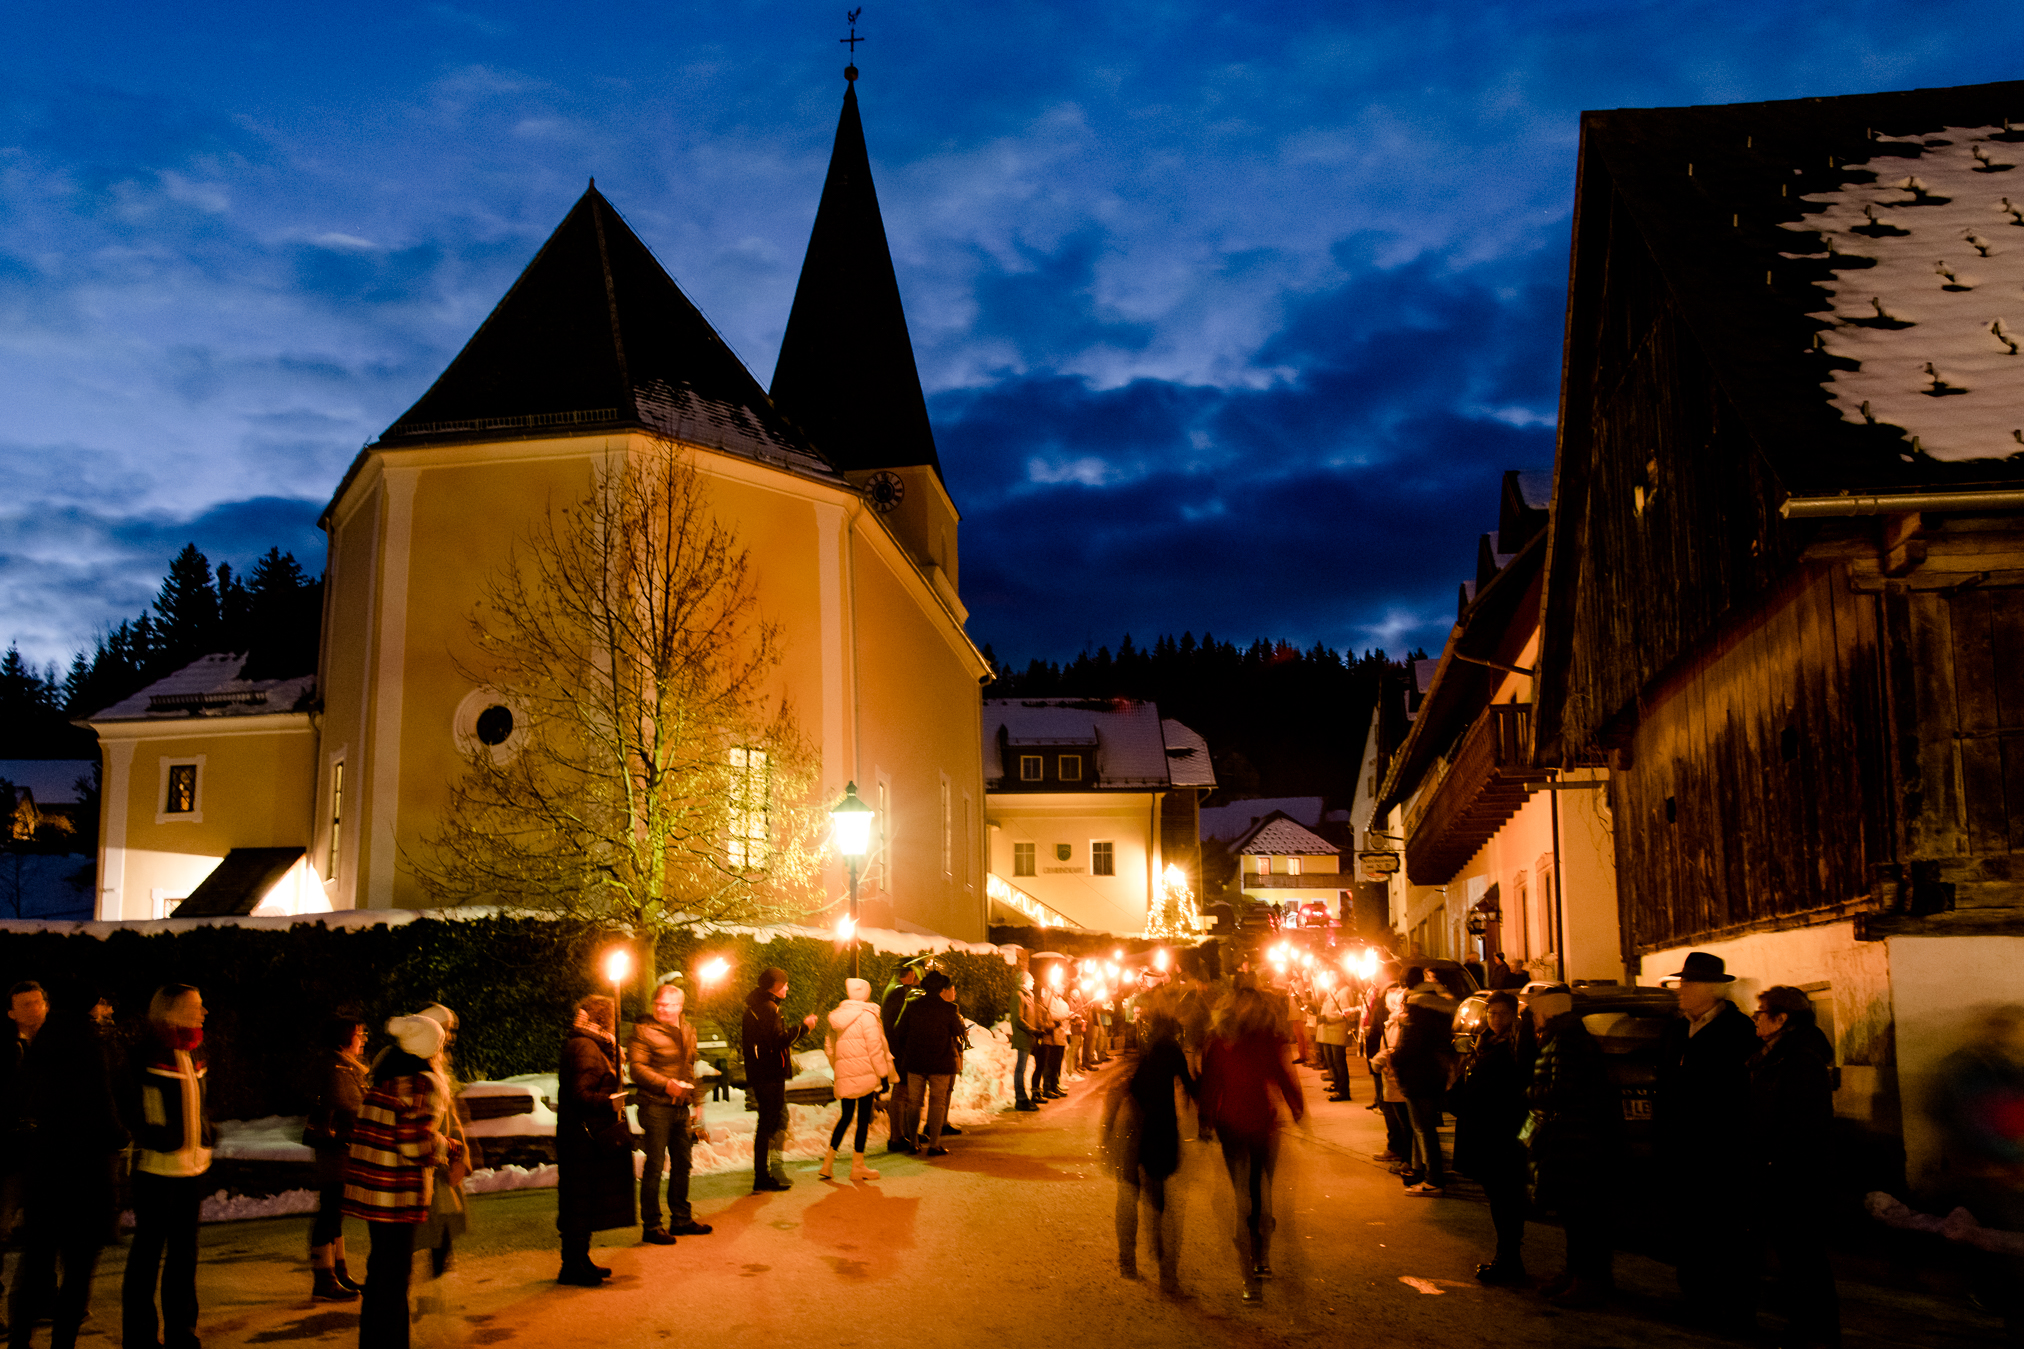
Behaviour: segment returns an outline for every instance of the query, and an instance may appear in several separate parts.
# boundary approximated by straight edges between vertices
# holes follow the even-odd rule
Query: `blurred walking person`
[[[345,1214],[367,1222],[370,1243],[359,1325],[360,1349],[408,1349],[411,1319],[409,1293],[416,1234],[429,1215],[437,1168],[448,1163],[457,1144],[442,1128],[444,1115],[453,1109],[429,1063],[443,1045],[444,1029],[437,1021],[418,1016],[399,1016],[385,1023],[395,1043],[378,1058],[352,1129],[343,1195]]]
[[[1831,1216],[1832,1047],[1817,1026],[1809,997],[1799,988],[1780,985],[1759,992],[1753,1022],[1763,1048],[1749,1061],[1753,1172],[1749,1189],[1756,1195],[1755,1222],[1776,1259],[1779,1297],[1788,1320],[1783,1349],[1829,1349],[1840,1344],[1838,1296],[1826,1246],[1826,1224]]]
[[[355,1016],[334,1015],[325,1022],[319,1048],[321,1083],[304,1131],[304,1142],[314,1150],[319,1190],[318,1210],[310,1228],[310,1262],[313,1276],[312,1301],[355,1302],[363,1288],[348,1275],[343,1233],[345,1175],[352,1132],[366,1095],[369,1071],[363,1057],[367,1039],[367,1025]]]
[[[1107,1093],[1102,1136],[1119,1181],[1115,1218],[1120,1273],[1125,1279],[1138,1279],[1137,1250],[1141,1203],[1152,1210],[1150,1237],[1163,1295],[1182,1296],[1177,1272],[1181,1243],[1179,1195],[1169,1192],[1168,1182],[1180,1166],[1180,1124],[1176,1089],[1193,1099],[1197,1086],[1179,1041],[1179,1025],[1163,1010],[1148,1016],[1143,1047]]]
[[[1454,1169],[1477,1180],[1486,1192],[1496,1239],[1495,1257],[1476,1267],[1476,1278],[1487,1284],[1518,1285],[1527,1280],[1521,1247],[1528,1204],[1526,1150],[1519,1137],[1528,1113],[1527,1095],[1537,1051],[1531,1025],[1521,1020],[1516,995],[1502,990],[1492,993],[1486,1002],[1486,1023],[1477,1033],[1455,1094],[1457,1121]]]
[[[30,1127],[23,1154],[24,1248],[16,1268],[9,1307],[10,1349],[29,1349],[38,1320],[49,1317],[53,1349],[73,1349],[88,1309],[93,1275],[114,1214],[113,1164],[129,1140],[115,1103],[104,1032],[90,1014],[98,995],[75,983],[59,985],[46,1023],[35,1036],[21,1066],[20,1103]]]
[[[616,1034],[617,1007],[612,997],[593,995],[578,1000],[572,1026],[563,1039],[559,1070],[557,1124],[558,1199],[557,1224],[561,1242],[560,1284],[598,1287],[611,1271],[592,1262],[589,1253],[593,1232],[635,1225],[632,1133],[624,1109]]]
[[[139,1051],[125,1087],[126,1118],[136,1145],[131,1189],[136,1223],[122,1282],[124,1349],[196,1349],[199,1307],[195,1284],[200,1211],[215,1138],[206,1103],[206,1067],[201,1049],[206,1011],[199,990],[187,984],[170,984],[156,991],[150,1003],[148,1044]],[[156,1305],[157,1283],[160,1297],[159,1336]]]
[[[1985,1227],[2015,1233],[2024,1232],[2024,1007],[2015,1004],[1981,1009],[1969,1041],[1941,1060],[1929,1109],[1947,1139],[1942,1165],[1942,1191],[1948,1200],[1965,1208]],[[2024,1256],[1974,1253],[1970,1268],[1980,1297],[2004,1318],[2006,1330],[2013,1343],[2024,1343]]]
[[[1206,1049],[1198,1102],[1202,1117],[1214,1128],[1231,1179],[1242,1227],[1235,1241],[1243,1271],[1245,1304],[1263,1304],[1262,1280],[1270,1276],[1272,1178],[1277,1158],[1282,1105],[1296,1123],[1304,1114],[1304,1097],[1288,1062],[1281,1037],[1284,1023],[1272,1002],[1254,987],[1236,991],[1224,1022],[1213,1030]]]
[[[638,1096],[638,1119],[645,1139],[639,1198],[643,1241],[650,1244],[673,1245],[680,1235],[708,1235],[713,1228],[695,1220],[689,1197],[694,1136],[701,1119],[695,1077],[698,1036],[695,1026],[684,1018],[685,992],[669,982],[656,989],[651,1015],[637,1021],[627,1057],[631,1079]],[[662,1174],[666,1169],[666,1220],[662,1215]]]
[[[870,983],[860,978],[846,979],[846,997],[829,1015],[830,1032],[824,1046],[832,1067],[835,1095],[841,1101],[840,1113],[818,1172],[823,1179],[833,1179],[834,1160],[848,1130],[855,1124],[849,1179],[855,1181],[879,1180],[879,1173],[866,1166],[864,1153],[877,1098],[895,1072],[884,1038],[878,1006],[870,1002]]]
[[[1537,1177],[1537,1202],[1542,1209],[1559,1212],[1566,1232],[1566,1269],[1541,1290],[1558,1306],[1574,1308],[1598,1306],[1613,1290],[1613,1251],[1609,1207],[1621,1134],[1621,1100],[1607,1073],[1600,1046],[1586,1029],[1564,984],[1538,990],[1529,1003],[1540,1046],[1528,1094],[1529,1115],[1524,1131]]]
[[[1406,1175],[1407,1193],[1417,1197],[1438,1197],[1444,1193],[1447,1177],[1439,1130],[1453,1061],[1451,1028],[1455,1005],[1441,985],[1429,979],[1406,994],[1402,1015],[1393,1014],[1398,1033],[1388,1064],[1406,1098],[1406,1115],[1411,1132],[1412,1160]]]

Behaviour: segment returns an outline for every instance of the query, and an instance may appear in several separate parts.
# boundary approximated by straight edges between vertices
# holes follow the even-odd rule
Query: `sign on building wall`
[[[1373,850],[1357,852],[1356,857],[1356,872],[1358,880],[1367,883],[1382,883],[1399,872],[1401,859],[1399,853],[1391,851]]]

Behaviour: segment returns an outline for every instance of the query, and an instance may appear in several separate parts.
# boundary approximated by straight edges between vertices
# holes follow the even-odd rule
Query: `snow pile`
[[[1836,369],[1826,389],[1845,421],[1901,426],[1924,454],[1943,461],[2002,458],[2024,450],[2024,199],[2024,135],[1993,127],[1950,128],[1929,137],[1877,137],[1896,151],[1847,168],[1872,173],[1875,179],[1804,197],[1812,207],[1801,230],[1818,231],[1830,253],[1834,325],[1820,336],[1828,354],[1860,362],[1859,370]]]
[[[314,1162],[315,1151],[301,1141],[306,1122],[303,1116],[272,1116],[248,1120],[216,1121],[214,1157],[221,1159],[268,1162]]]
[[[543,1164],[530,1169],[514,1165],[497,1168],[487,1168],[474,1171],[466,1178],[464,1189],[467,1194],[481,1194],[540,1188],[554,1188],[558,1183],[558,1168],[553,1164]]]

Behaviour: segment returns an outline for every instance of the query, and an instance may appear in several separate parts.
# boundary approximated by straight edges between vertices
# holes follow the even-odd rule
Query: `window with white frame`
[[[942,775],[940,782],[940,801],[942,871],[945,878],[953,874],[954,832],[952,787],[947,775]]]
[[[727,863],[732,869],[753,870],[765,868],[768,858],[770,791],[770,770],[767,752],[758,748],[736,747],[730,751],[731,774],[728,817]]]
[[[1114,843],[1110,841],[1092,841],[1090,862],[1092,875],[1105,876],[1115,876],[1115,860]]]
[[[157,798],[156,823],[181,822],[201,823],[203,819],[204,766],[206,756],[198,755],[186,757],[163,757],[160,761],[160,775]]]
[[[326,879],[335,879],[338,874],[340,851],[341,828],[344,806],[344,790],[345,760],[341,757],[333,760],[331,766],[331,784],[328,855],[327,860]]]
[[[966,792],[962,798],[962,840],[963,852],[961,862],[962,881],[966,889],[974,889],[975,883],[973,860],[975,853],[975,822],[972,796]]]
[[[1302,874],[1301,869],[1302,859],[1298,856],[1291,856],[1286,859],[1287,864],[1286,874],[1290,876],[1297,876]]]
[[[1020,764],[1020,780],[1030,782],[1044,780],[1044,760],[1042,755],[1022,755],[1019,760]]]
[[[1067,782],[1080,781],[1083,775],[1081,755],[1060,755],[1058,762],[1060,780]]]
[[[1030,877],[1036,874],[1035,844],[1031,842],[1015,842],[1013,846],[1013,873],[1015,877]]]

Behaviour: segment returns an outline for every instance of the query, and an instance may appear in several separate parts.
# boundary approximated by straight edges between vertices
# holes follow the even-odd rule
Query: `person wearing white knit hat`
[[[444,1114],[442,1126],[461,1148],[460,1162],[438,1171],[434,1179],[429,1217],[416,1234],[416,1249],[429,1251],[432,1276],[440,1279],[450,1264],[455,1239],[465,1233],[469,1224],[463,1189],[464,1176],[483,1163],[477,1149],[471,1145],[461,1117],[453,1107]],[[454,1103],[459,1093],[451,1057],[460,1023],[455,1012],[438,1002],[425,1007],[415,1015],[443,1026],[442,1043],[429,1060],[443,1099]]]

